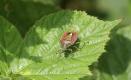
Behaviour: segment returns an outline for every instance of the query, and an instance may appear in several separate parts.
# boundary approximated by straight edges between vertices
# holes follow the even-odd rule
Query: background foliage
[[[41,51],[41,46],[45,47],[45,48],[55,45],[58,47],[57,43],[51,43],[46,46],[41,44],[47,44],[47,42],[43,42],[44,40],[46,41],[42,35],[50,36],[50,34],[55,34],[54,32],[59,33],[55,35],[59,36],[60,37],[63,32],[60,28],[56,27],[62,26],[66,26],[72,25],[76,27],[77,26],[82,26],[86,25],[86,23],[91,23],[88,26],[95,24],[96,21],[97,23],[97,19],[89,17],[87,20],[83,17],[87,17],[85,13],[81,13],[75,14],[77,13],[71,13],[67,11],[59,13],[58,11],[65,10],[65,9],[76,10],[80,10],[84,11],[89,15],[95,16],[99,19],[104,20],[109,20],[122,19],[122,22],[116,27],[112,30],[110,35],[110,39],[106,44],[105,40],[106,45],[105,52],[101,51],[105,48],[101,48],[100,53],[98,49],[98,52],[101,56],[100,57],[96,59],[92,58],[96,61],[92,61],[91,63],[89,63],[93,65],[90,65],[88,73],[92,72],[92,75],[87,75],[84,77],[79,77],[79,75],[75,76],[70,76],[69,74],[71,80],[73,79],[77,79],[82,80],[131,80],[131,48],[130,50],[131,44],[131,23],[130,25],[131,19],[131,1],[129,0],[1,0],[0,3],[0,59],[0,79],[10,80],[11,78],[15,80],[28,79],[26,80],[35,79],[41,79],[48,80],[49,78],[59,80],[68,80],[65,76],[51,77],[46,76],[42,77],[39,72],[35,72],[37,71],[41,68],[43,64],[47,64],[43,67],[47,67],[48,64],[44,62],[41,64],[41,59],[43,62],[43,57],[41,57],[42,54],[37,55],[38,51]],[[94,28],[99,28],[104,24],[107,24],[113,28],[118,22],[102,22],[98,20],[98,24],[95,25],[102,25]],[[88,50],[96,49],[94,48],[86,48],[82,50],[88,52]],[[85,72],[84,71],[89,68],[80,68],[78,70]],[[37,67],[32,67],[32,65],[37,65],[35,64],[40,65]],[[59,16],[60,18],[56,20],[55,25],[54,24],[55,19],[58,18]],[[26,68],[27,64],[32,64]],[[33,76],[33,74],[36,74],[40,76]],[[56,49],[55,49],[51,51],[57,52]],[[62,16],[60,15],[65,15],[66,19]],[[89,60],[87,55],[85,59]],[[95,39],[97,39],[98,35],[96,35]],[[81,27],[80,30],[81,34],[83,34],[81,30]],[[89,64],[84,63],[84,64],[88,66]],[[89,22],[90,18],[93,19]],[[87,38],[87,40],[91,40],[92,38],[91,39]],[[84,30],[87,27],[85,26]],[[56,28],[51,28],[51,27],[55,27]],[[48,33],[44,33],[44,31],[46,32]],[[53,37],[50,39],[54,39]],[[58,40],[54,41],[58,42]],[[100,44],[98,44],[99,46],[100,48]],[[60,64],[64,62],[64,61],[60,63]],[[91,61],[87,61],[87,63],[89,62]],[[29,70],[32,68],[33,70]],[[68,26],[67,28],[69,31]],[[68,64],[72,64],[72,61],[71,63]],[[73,18],[74,22],[72,20]],[[107,33],[106,36],[108,36]],[[77,18],[76,20],[74,19]],[[108,24],[113,24],[111,25]],[[36,28],[33,27],[38,27]]]

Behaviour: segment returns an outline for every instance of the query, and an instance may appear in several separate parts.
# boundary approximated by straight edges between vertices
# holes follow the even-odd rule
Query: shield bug
[[[62,53],[64,53],[64,56],[67,57],[73,52],[77,51],[79,44],[78,33],[76,32],[64,32],[61,38],[60,37],[60,42],[62,49],[59,51]]]
[[[71,46],[75,44],[78,38],[78,33],[76,32],[64,32],[64,33],[61,38],[60,41],[61,45],[63,49],[66,49]]]

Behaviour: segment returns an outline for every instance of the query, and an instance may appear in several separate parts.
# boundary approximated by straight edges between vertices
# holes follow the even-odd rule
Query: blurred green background
[[[95,16],[99,18],[99,19],[106,20],[122,19],[123,20],[121,24],[123,26],[130,24],[131,18],[131,0],[0,0],[0,15],[4,16],[6,18],[15,25],[16,25],[19,31],[20,31],[23,37],[28,30],[34,23],[35,21],[40,19],[43,16],[57,11],[65,9],[78,10],[86,11],[87,13],[87,14]]]
[[[73,10],[81,10],[87,12],[87,14],[94,16],[102,20],[109,20],[122,19],[122,22],[113,30],[111,36],[110,34],[111,39],[108,43],[106,47],[106,51],[107,50],[100,58],[99,61],[90,66],[92,71],[94,74],[93,76],[89,77],[82,78],[81,80],[93,79],[94,80],[131,80],[131,0],[0,0],[0,15],[3,16],[8,20],[15,25],[20,32],[23,37],[24,37],[27,32],[33,25],[33,24],[43,16],[62,10],[68,9]]]

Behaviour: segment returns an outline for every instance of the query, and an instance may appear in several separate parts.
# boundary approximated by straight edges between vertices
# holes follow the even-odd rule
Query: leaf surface
[[[96,75],[96,80],[131,80],[131,48],[130,50],[131,44],[131,26],[126,26],[128,27],[125,27],[118,29],[116,33],[112,35],[112,37],[108,44],[106,50],[107,48],[107,52],[102,55],[99,61],[99,63],[96,70],[95,69]]]
[[[110,30],[120,22],[120,20],[110,21],[105,21],[105,22],[94,17],[88,15],[84,12],[80,11],[61,11],[44,17],[34,25],[32,29],[30,30],[26,36],[24,45],[24,49],[20,56],[20,58],[19,63],[21,67],[18,73],[25,76],[36,76],[34,77],[29,77],[33,79],[40,78],[39,80],[41,80],[44,78],[47,80],[67,80],[65,79],[72,80],[78,80],[78,78],[88,75],[92,75],[88,67],[90,65],[98,59],[101,54],[105,51],[104,48],[107,41],[109,40],[109,36]],[[60,43],[59,44],[60,39],[64,32],[69,32],[71,31],[76,31],[78,32],[79,40],[79,47],[77,47],[81,50],[77,50],[68,54],[66,57],[64,52],[62,51]],[[30,59],[24,58],[28,53]]]
[[[14,60],[18,59],[16,60],[18,60],[19,56],[18,56],[19,54],[18,53],[23,41],[19,33],[15,27],[10,23],[2,17],[0,15],[0,75],[2,75],[6,76],[10,74],[10,73],[14,71],[17,65],[17,63],[14,64]]]

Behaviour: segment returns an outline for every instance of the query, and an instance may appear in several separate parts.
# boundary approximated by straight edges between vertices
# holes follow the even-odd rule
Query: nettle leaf
[[[96,74],[93,74],[97,76],[97,80],[131,80],[131,48],[130,50],[131,44],[131,25],[129,26],[118,29],[116,33],[112,35],[112,37],[108,44],[106,50],[107,48],[107,52],[102,56],[101,56],[98,66],[99,67],[95,70]]]
[[[18,52],[20,48],[20,46],[22,43],[22,39],[16,28],[10,23],[2,17],[0,15],[0,75],[3,75],[3,77],[8,75],[12,72],[13,72],[14,69],[11,69],[15,66],[17,66],[16,62],[15,64],[14,61],[15,60],[18,58]],[[0,78],[1,80],[1,76]]]
[[[105,22],[94,17],[88,15],[84,12],[80,11],[61,11],[44,17],[34,25],[32,29],[30,30],[26,36],[25,40],[24,49],[20,56],[19,65],[20,63],[19,71],[15,73],[31,78],[30,79],[44,80],[42,79],[51,80],[67,80],[65,79],[72,80],[77,80],[81,77],[88,75],[92,75],[88,67],[90,65],[98,59],[101,54],[105,51],[104,48],[106,43],[109,39],[109,33],[112,28],[120,22],[120,20],[112,21],[107,21]],[[70,53],[69,56],[65,57],[65,52],[64,54],[61,50],[60,39],[64,31],[71,31],[72,29],[78,31],[79,40],[79,47],[77,47],[81,49]]]

